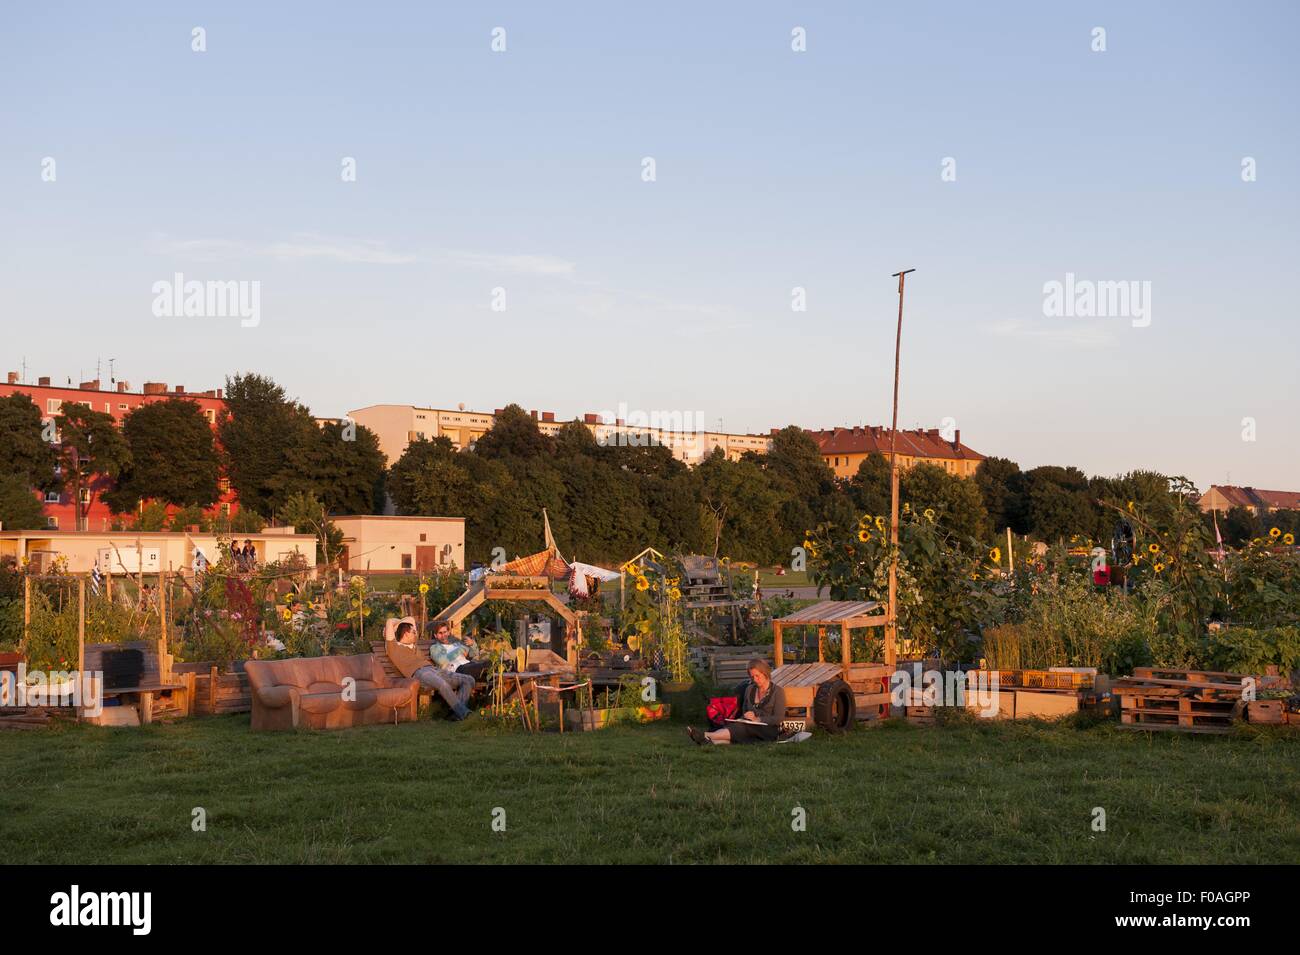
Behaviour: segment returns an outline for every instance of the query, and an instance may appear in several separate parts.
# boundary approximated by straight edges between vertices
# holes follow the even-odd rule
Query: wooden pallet
[[[1188,696],[1151,696],[1120,691],[1121,724],[1138,726],[1167,726],[1191,732],[1226,732],[1241,715],[1244,706],[1240,700],[1233,702],[1201,700]]]

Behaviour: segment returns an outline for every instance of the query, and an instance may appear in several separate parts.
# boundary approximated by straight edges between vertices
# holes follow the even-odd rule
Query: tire
[[[814,724],[830,733],[843,733],[854,726],[856,714],[856,704],[853,692],[849,685],[841,679],[834,679],[821,684],[816,691],[812,708]]]

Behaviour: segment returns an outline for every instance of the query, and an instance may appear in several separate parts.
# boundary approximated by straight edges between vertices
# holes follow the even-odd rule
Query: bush
[[[1300,667],[1300,627],[1293,626],[1261,629],[1233,626],[1210,632],[1203,642],[1201,653],[1204,669],[1251,674],[1262,674],[1268,666],[1277,666],[1282,674],[1288,674]]]

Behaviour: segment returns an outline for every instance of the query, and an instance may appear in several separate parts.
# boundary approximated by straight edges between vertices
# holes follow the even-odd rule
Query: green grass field
[[[0,830],[8,859],[40,863],[276,862],[858,863],[1220,863],[1300,861],[1300,735],[1245,730],[1231,737],[1151,736],[1098,726],[974,723],[919,727],[892,722],[837,738],[819,736],[801,745],[696,748],[677,722],[614,728],[594,733],[532,736],[483,724],[432,721],[325,733],[251,734],[246,715],[115,730],[81,725],[1,734]],[[207,831],[191,830],[193,808],[206,809]],[[1107,831],[1092,831],[1093,807],[1106,810]],[[795,807],[806,810],[806,831],[792,830]],[[492,831],[493,810],[505,809],[505,832]]]

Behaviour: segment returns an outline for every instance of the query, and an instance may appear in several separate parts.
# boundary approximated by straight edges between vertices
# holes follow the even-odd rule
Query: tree
[[[2,474],[0,478],[0,521],[6,530],[40,529],[46,526],[44,511],[40,501],[34,496],[27,478],[20,474]]]
[[[787,553],[791,547],[803,540],[806,530],[817,524],[819,516],[824,515],[837,491],[834,473],[824,459],[816,442],[805,430],[790,425],[773,435],[771,447],[767,454],[750,456],[767,474],[771,488],[779,498],[777,513],[782,550]]]
[[[916,511],[934,510],[937,522],[948,531],[960,537],[986,541],[992,531],[980,489],[973,480],[952,474],[941,467],[923,461],[914,464],[900,474],[900,496]]]
[[[439,516],[467,516],[475,506],[477,496],[475,483],[469,472],[466,460],[461,458],[448,437],[440,436],[411,442],[388,473],[387,486],[399,514],[406,515]]]
[[[198,403],[188,399],[174,398],[139,406],[125,417],[122,432],[130,452],[131,463],[123,471],[114,489],[104,494],[105,501],[118,513],[130,512],[142,501],[151,500],[174,506],[202,508],[211,506],[218,498],[220,464],[210,425]]]
[[[700,499],[702,514],[712,542],[713,556],[717,557],[724,541],[729,552],[767,562],[782,558],[786,552],[775,516],[780,497],[772,488],[763,469],[751,460],[730,461],[720,448],[715,448],[697,467],[700,484]]]
[[[1001,457],[988,457],[983,460],[977,468],[974,480],[980,491],[993,530],[1000,531],[1008,527],[1016,534],[1029,534],[1028,507],[1024,475],[1016,462]]]
[[[312,490],[311,479],[300,470],[312,457],[312,447],[320,438],[309,410],[288,398],[283,388],[264,376],[249,373],[228,378],[226,384],[226,404],[218,417],[218,438],[224,455],[226,472],[243,508],[255,510],[265,517],[271,515],[296,492]]]
[[[536,421],[517,404],[511,404],[495,415],[492,427],[474,443],[474,452],[486,459],[529,458],[543,455],[550,451],[553,443],[539,431]]]
[[[308,480],[313,491],[332,514],[366,514],[382,512],[385,492],[386,460],[374,431],[359,425],[330,422],[320,427],[314,439],[303,444],[304,458],[300,464],[303,477]]]
[[[59,461],[65,484],[72,492],[75,504],[77,530],[87,530],[87,516],[97,496],[111,488],[114,481],[131,462],[130,448],[110,414],[93,410],[79,403],[67,402],[58,417],[60,442]]]
[[[1080,469],[1072,467],[1042,466],[1025,473],[1030,526],[1032,533],[1047,541],[1066,539],[1073,535],[1090,533],[1094,527],[1097,515],[1089,491],[1088,479]]]
[[[343,532],[329,519],[327,510],[323,503],[312,493],[299,491],[290,495],[281,507],[281,517],[299,533],[312,534],[317,540],[316,561],[327,564],[333,563],[341,555],[343,547]]]
[[[42,414],[27,394],[16,393],[0,399],[0,474],[20,476],[30,490],[34,488],[45,491],[58,490],[61,484],[55,470],[58,460],[56,446],[43,435]]]
[[[891,494],[890,466],[888,460],[880,452],[872,452],[860,464],[857,473],[848,481],[848,492],[858,512],[876,515],[888,514],[890,510]]]

